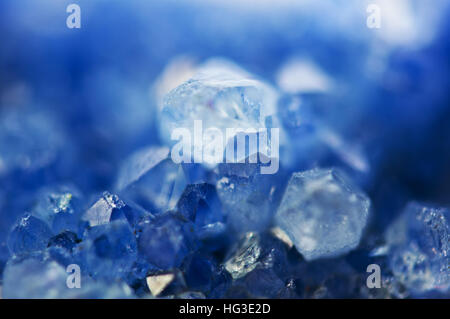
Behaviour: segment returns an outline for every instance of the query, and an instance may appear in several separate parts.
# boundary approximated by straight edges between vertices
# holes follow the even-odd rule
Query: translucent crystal
[[[87,210],[83,216],[83,220],[87,221],[91,227],[107,224],[111,221],[116,219],[125,218],[124,208],[126,207],[125,203],[116,195],[112,194],[108,192],[104,192],[102,196],[92,207]]]
[[[80,195],[79,191],[72,187],[58,187],[54,189],[47,189],[40,191],[38,197],[38,202],[33,210],[33,214],[49,224],[54,233],[58,233],[64,231],[70,231],[77,232],[79,227],[79,222],[81,218],[82,200],[82,195]]]
[[[151,212],[158,213],[174,208],[187,184],[187,182],[181,165],[174,163],[169,155],[169,149],[165,147],[147,147],[136,152],[127,159],[121,168],[117,182],[116,187],[120,195],[126,199],[135,202]]]
[[[163,139],[167,145],[172,145],[176,142],[171,139],[172,132],[177,128],[184,128],[188,129],[193,139],[195,138],[194,121],[201,121],[202,130],[206,131],[211,128],[216,128],[222,132],[222,138],[227,136],[226,128],[246,129],[251,128],[257,129],[271,127],[276,121],[276,102],[277,94],[275,90],[229,61],[217,59],[208,61],[197,70],[197,74],[190,80],[177,87],[166,96],[160,110],[160,131]],[[194,153],[203,151],[201,145],[193,145]],[[225,138],[221,146],[225,147],[227,142]],[[232,133],[228,137],[234,137]],[[185,147],[191,148],[191,145]]]
[[[231,175],[225,176],[218,180],[216,186],[218,195],[223,206],[227,219],[228,224],[237,232],[256,231],[261,231],[268,227],[271,221],[273,215],[271,207],[272,203],[272,196],[275,186],[269,182],[270,178],[269,175],[256,175],[248,178]]]
[[[111,221],[110,223],[96,226],[88,229],[84,239],[76,248],[75,254],[77,260],[80,260],[80,267],[94,278],[102,278],[108,280],[120,278],[125,278],[127,274],[131,269],[137,258],[137,246],[136,239],[130,226],[125,219]]]
[[[11,232],[8,239],[8,246],[11,253],[16,255],[28,253],[46,248],[49,240],[53,235],[52,231],[46,223],[39,219],[29,214],[25,214]]]
[[[224,218],[220,201],[214,186],[206,183],[201,183],[199,184],[191,184],[187,186],[177,204],[177,209],[180,214],[194,222],[198,226],[200,227],[215,223],[222,222]]]
[[[142,231],[138,239],[139,252],[148,263],[164,270],[179,266],[187,255],[194,250],[196,244],[194,232],[194,225],[190,222],[186,220],[181,216],[172,212],[168,212],[158,216],[153,220],[143,226]]]
[[[248,233],[242,240],[237,249],[235,253],[230,259],[225,262],[225,268],[231,275],[235,279],[243,277],[254,269],[256,268],[261,253],[261,249],[259,245],[259,236],[254,233]]]
[[[391,225],[386,234],[386,239],[390,249],[389,260],[389,264],[396,278],[402,283],[414,294],[421,293],[435,289],[444,292],[448,292],[450,285],[450,210],[443,208],[435,207],[413,202],[408,205],[397,220]]]
[[[369,213],[370,202],[368,198],[344,178],[341,173],[333,169],[317,169],[293,174],[290,180],[276,215],[277,225],[286,232],[293,242],[298,251],[308,260],[324,257],[336,256],[347,252],[353,249],[358,245],[363,230],[366,224]]]

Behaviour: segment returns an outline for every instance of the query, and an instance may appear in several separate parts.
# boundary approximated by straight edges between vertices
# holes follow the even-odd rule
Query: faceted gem
[[[8,246],[11,253],[17,255],[29,253],[35,251],[46,249],[49,239],[54,235],[46,223],[39,219],[29,214],[25,214],[11,232],[8,239]]]
[[[276,215],[276,221],[279,227],[286,232],[299,252],[308,260],[341,255],[353,249],[358,245],[369,214],[370,200],[348,181],[344,177],[340,172],[334,169],[316,169],[293,174],[290,180]]]
[[[169,155],[169,149],[165,147],[148,147],[135,152],[131,157],[126,160],[120,171],[116,187],[121,196],[136,203],[151,212],[158,213],[174,208],[186,186],[186,179],[181,165],[174,163]]]
[[[403,284],[414,294],[421,293],[432,290],[437,290],[448,293],[450,285],[450,212],[448,209],[429,206],[413,202],[408,205],[400,216],[391,226],[387,231],[386,238],[389,248],[389,263],[393,273],[398,280]]]
[[[142,231],[138,239],[139,252],[147,262],[161,269],[167,269],[179,266],[183,260],[196,246],[196,242],[194,234],[194,225],[190,222],[186,220],[181,216],[173,212],[168,212],[157,216],[151,221],[143,226]]]

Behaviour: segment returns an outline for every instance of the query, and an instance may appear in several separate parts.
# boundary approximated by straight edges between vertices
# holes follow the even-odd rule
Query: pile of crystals
[[[60,136],[62,141],[50,141],[55,147],[64,144],[61,135],[48,134],[40,128],[41,136],[19,134],[9,118],[0,126],[0,138],[24,146],[8,158],[1,158],[0,172],[7,183],[23,178],[23,164],[44,186],[31,198],[17,194],[24,209],[7,231],[1,253],[8,259],[2,273],[1,290],[3,298],[340,298],[396,298],[430,296],[450,297],[450,213],[447,209],[414,202],[406,206],[395,222],[382,232],[372,225],[378,209],[363,190],[372,180],[370,163],[361,150],[353,146],[326,124],[308,100],[295,94],[280,94],[279,90],[229,61],[214,59],[192,68],[187,80],[179,79],[180,73],[163,75],[156,86],[162,90],[158,113],[160,143],[140,148],[123,161],[111,189],[97,195],[69,184],[54,184],[50,175],[62,172],[70,165],[71,149],[63,147],[63,154],[45,148],[45,136]],[[22,127],[33,127],[36,115],[20,118]],[[248,131],[226,134],[228,128],[240,128]],[[236,155],[236,161],[227,161],[229,154]],[[0,202],[10,202],[8,198],[0,197]],[[65,160],[61,161],[53,154],[60,154]],[[32,157],[25,160],[21,151]]]

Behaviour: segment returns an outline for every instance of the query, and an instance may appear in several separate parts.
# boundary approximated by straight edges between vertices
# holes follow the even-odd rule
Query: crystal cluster
[[[167,4],[163,1],[91,4],[89,25],[71,38],[49,19],[45,28],[31,28],[26,13],[36,11],[31,2],[19,5],[13,0],[3,0],[0,19],[15,26],[3,35],[0,59],[0,298],[450,298],[450,226],[449,201],[450,119],[448,87],[449,24],[444,18],[450,6],[438,0],[433,10],[424,10],[420,4],[399,11],[387,4],[383,33],[361,26],[361,11],[348,5],[324,3],[319,11],[313,2],[278,10],[248,6],[247,1],[213,5],[205,2]],[[44,18],[66,10],[49,2],[41,8]],[[404,30],[396,21],[415,21],[420,28]],[[105,9],[114,23],[103,23]],[[368,269],[380,269],[372,275]]]

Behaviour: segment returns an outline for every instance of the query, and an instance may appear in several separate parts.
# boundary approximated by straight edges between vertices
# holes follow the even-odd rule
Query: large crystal
[[[276,220],[280,228],[286,232],[293,242],[299,252],[308,260],[312,260],[318,258],[335,256],[343,254],[353,249],[358,245],[369,214],[370,200],[354,186],[346,180],[340,172],[333,169],[316,169],[293,174],[290,180],[276,215]]]
[[[173,145],[172,134],[174,130],[180,128],[187,129],[190,134],[190,139],[188,143],[184,140],[180,141],[184,149],[189,149],[195,162],[211,164],[204,158],[208,152],[204,152],[203,144],[208,144],[212,141],[207,141],[202,133],[210,129],[219,130],[221,134],[220,148],[223,150],[228,142],[227,138],[233,138],[236,134],[232,132],[227,133],[227,129],[255,129],[270,128],[276,126],[276,104],[277,94],[275,90],[229,61],[218,59],[213,59],[208,61],[197,70],[197,74],[189,80],[168,93],[160,110],[160,134],[167,145]],[[221,159],[223,154],[217,154]]]

